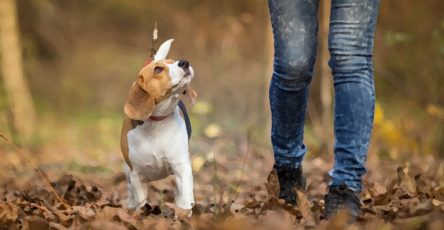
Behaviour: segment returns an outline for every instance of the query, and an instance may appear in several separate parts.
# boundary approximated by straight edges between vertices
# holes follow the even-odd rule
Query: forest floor
[[[368,163],[368,172],[365,177],[365,189],[362,193],[363,215],[356,220],[351,220],[344,211],[327,221],[320,219],[324,203],[323,196],[327,192],[328,171],[331,167],[330,157],[308,156],[304,163],[304,172],[308,180],[306,193],[298,192],[301,201],[298,207],[288,206],[274,196],[277,188],[274,177],[266,181],[273,162],[271,153],[269,149],[251,147],[246,143],[235,144],[226,139],[212,142],[195,141],[193,151],[203,153],[192,156],[195,184],[196,203],[191,216],[189,212],[175,208],[172,177],[153,183],[148,187],[149,195],[148,204],[139,210],[133,211],[124,208],[126,193],[126,181],[121,169],[122,160],[117,152],[106,161],[87,165],[67,163],[72,156],[61,151],[40,154],[36,159],[40,159],[38,167],[45,176],[38,175],[28,163],[7,158],[18,155],[17,150],[5,155],[3,168],[0,178],[0,229],[176,229],[293,229],[297,227],[323,229],[444,229],[444,163],[430,155],[413,157],[403,161],[383,160],[370,156]],[[233,154],[229,150],[240,154]]]

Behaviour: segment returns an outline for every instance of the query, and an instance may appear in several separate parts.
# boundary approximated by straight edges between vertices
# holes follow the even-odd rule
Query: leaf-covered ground
[[[195,194],[197,203],[191,216],[185,211],[174,208],[174,184],[172,177],[149,185],[149,203],[139,210],[131,211],[124,208],[124,202],[126,195],[126,185],[125,178],[118,168],[106,173],[97,173],[93,170],[85,170],[81,173],[63,164],[42,164],[38,167],[46,173],[51,185],[35,173],[31,167],[25,165],[19,170],[6,167],[0,178],[0,229],[204,229],[292,229],[298,227],[326,229],[444,229],[444,163],[431,156],[419,156],[395,163],[391,160],[381,160],[370,156],[368,163],[369,171],[365,178],[365,189],[361,196],[365,214],[356,221],[351,221],[345,212],[341,212],[334,218],[328,221],[320,219],[324,203],[323,196],[327,190],[328,172],[332,163],[324,159],[329,157],[308,157],[303,165],[308,181],[306,193],[298,192],[301,204],[297,207],[288,206],[274,196],[277,189],[276,178],[268,177],[272,162],[271,153],[267,150],[259,150],[241,145],[236,147],[241,154],[230,154],[224,151],[230,143],[222,141],[207,145],[205,151],[193,150],[204,154],[193,154],[192,160],[195,178]],[[120,166],[121,160],[117,154],[115,160]],[[196,146],[205,146],[205,143],[197,143]],[[52,187],[60,197],[55,196]]]

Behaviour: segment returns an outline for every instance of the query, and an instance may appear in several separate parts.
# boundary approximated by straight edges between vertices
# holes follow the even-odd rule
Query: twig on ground
[[[51,183],[47,177],[36,165],[31,159],[29,159],[23,151],[2,134],[0,134],[0,136],[5,142],[13,147],[19,154],[23,158],[32,166],[34,170],[47,184],[50,187],[51,191],[54,195],[58,201],[69,207],[71,207],[63,198],[59,196],[55,190],[55,189],[51,184]]]
[[[236,190],[240,185],[241,182],[243,178],[246,165],[249,156],[250,150],[250,143],[251,133],[251,129],[248,129],[247,132],[247,139],[246,137],[247,145],[246,154],[241,168],[241,172],[238,180],[235,185]],[[236,191],[234,198],[230,200],[235,201],[238,197],[239,193]]]

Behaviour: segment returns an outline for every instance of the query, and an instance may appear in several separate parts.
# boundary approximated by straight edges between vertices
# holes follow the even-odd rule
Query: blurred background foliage
[[[123,105],[131,83],[148,55],[151,47],[151,35],[154,22],[158,23],[160,40],[176,38],[169,56],[174,59],[183,58],[189,59],[196,71],[196,76],[192,84],[199,94],[198,102],[191,111],[192,121],[194,129],[193,138],[211,141],[217,138],[226,138],[229,142],[238,143],[246,139],[269,149],[269,130],[268,83],[272,64],[271,35],[267,5],[263,0],[221,1],[187,0],[178,1],[116,0],[97,1],[89,0],[18,0],[17,4],[25,71],[37,113],[37,132],[30,145],[33,152],[41,154],[43,163],[45,154],[51,151],[50,160],[63,160],[69,155],[83,154],[84,158],[73,157],[80,161],[99,165],[102,161],[122,163],[118,148]],[[406,160],[415,154],[430,154],[443,157],[444,153],[444,38],[444,2],[440,0],[417,1],[411,0],[382,0],[376,37],[375,58],[375,73],[377,96],[376,117],[370,156],[395,160]],[[12,135],[5,93],[1,90],[0,111],[0,133]],[[319,138],[312,130],[312,123],[318,121],[310,116],[306,134],[307,145],[312,149],[309,157],[325,154],[318,148]],[[316,110],[320,110],[319,81],[315,80],[311,88],[312,99],[310,106]],[[73,169],[83,168],[75,162],[70,165]],[[1,144],[2,151],[10,148]],[[4,84],[0,80],[0,91]]]

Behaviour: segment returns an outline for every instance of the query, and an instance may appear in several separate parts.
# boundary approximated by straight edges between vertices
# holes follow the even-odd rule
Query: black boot
[[[279,181],[280,188],[279,197],[280,199],[284,199],[288,204],[296,205],[298,201],[297,195],[295,191],[295,188],[305,191],[306,181],[305,177],[303,175],[302,170],[302,166],[295,168],[293,167],[277,166],[275,164],[274,169],[276,170]]]
[[[330,187],[329,192],[325,197],[325,208],[323,216],[324,219],[328,219],[338,212],[340,209],[344,209],[348,211],[350,215],[354,217],[358,217],[362,214],[360,201],[358,193],[349,189],[344,185],[339,186]]]

